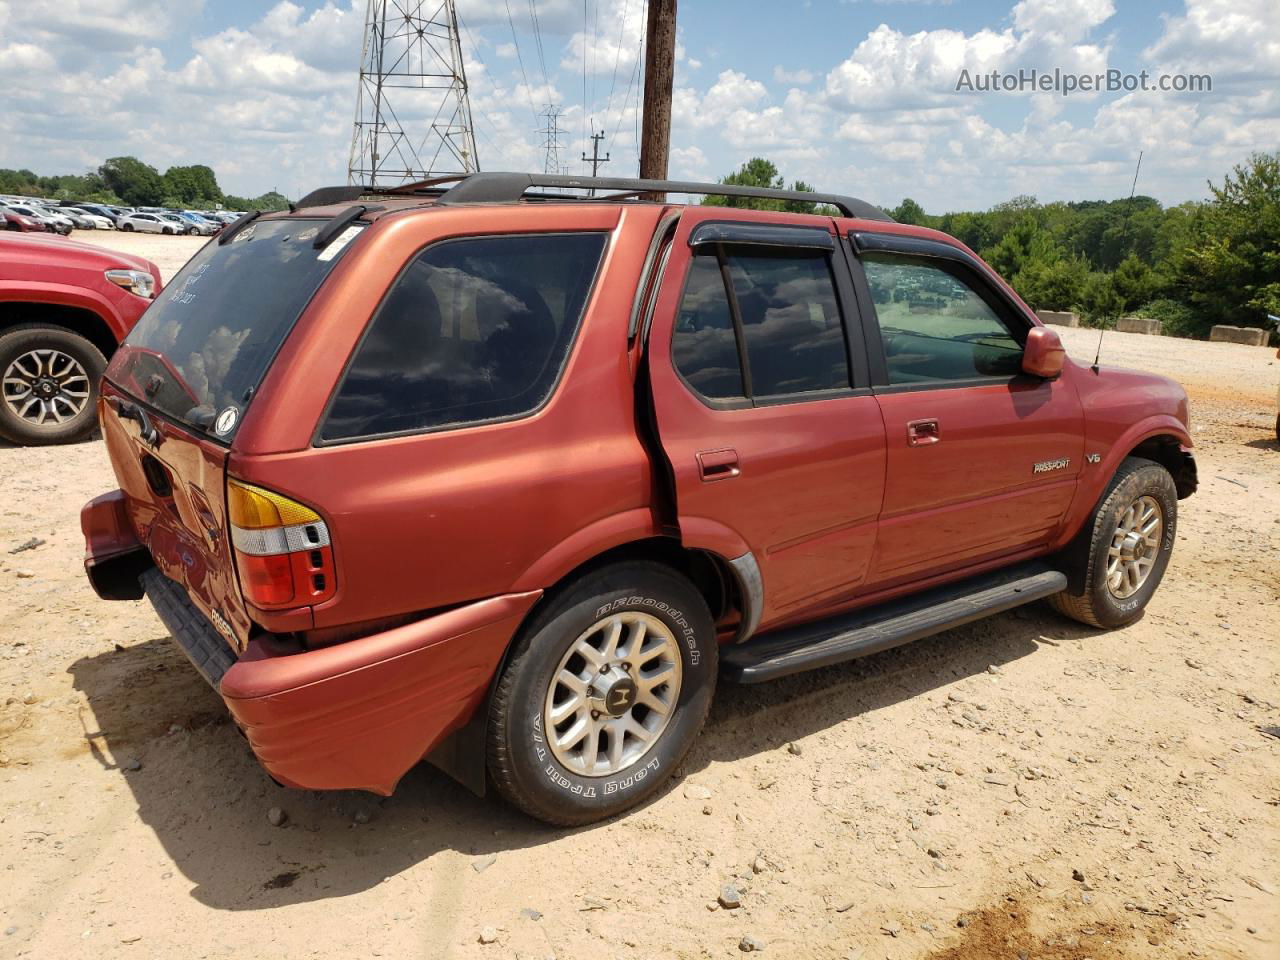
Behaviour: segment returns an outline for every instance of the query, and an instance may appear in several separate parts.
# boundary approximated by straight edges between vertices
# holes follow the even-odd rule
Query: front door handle
[[[698,462],[701,479],[705,482],[709,482],[737,477],[740,473],[738,455],[735,449],[721,449],[717,450],[698,452],[696,456]]]
[[[936,418],[930,418],[911,421],[907,423],[907,435],[909,446],[922,446],[936,443],[941,440],[939,422]]]

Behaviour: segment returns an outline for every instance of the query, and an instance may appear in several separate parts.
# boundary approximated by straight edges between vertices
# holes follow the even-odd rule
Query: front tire
[[[704,599],[688,580],[666,566],[647,562],[627,562],[599,570],[549,601],[521,633],[490,701],[486,764],[493,783],[507,801],[533,817],[554,825],[577,826],[610,817],[651,798],[680,764],[703,725],[714,690],[718,665],[714,625]]]
[[[1161,581],[1168,564],[1176,538],[1177,494],[1173,477],[1161,464],[1131,456],[1121,464],[1092,516],[1065,554],[1071,582],[1083,585],[1079,593],[1070,588],[1048,599],[1060,613],[1092,626],[1112,629],[1128,625],[1139,619]]]
[[[40,324],[23,324],[5,331],[0,339],[0,437],[17,444],[32,446],[75,442],[88,436],[96,427],[96,401],[99,382],[107,363],[101,352],[86,339],[65,328]]]
[[[125,232],[134,232],[134,227],[132,224],[126,223],[120,229]]]

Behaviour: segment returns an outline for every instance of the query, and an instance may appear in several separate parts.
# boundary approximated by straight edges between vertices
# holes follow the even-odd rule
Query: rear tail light
[[[332,596],[336,586],[332,549],[327,526],[314,510],[274,492],[235,480],[228,480],[228,506],[232,539],[243,592],[249,602],[260,608],[294,607],[318,603]]]

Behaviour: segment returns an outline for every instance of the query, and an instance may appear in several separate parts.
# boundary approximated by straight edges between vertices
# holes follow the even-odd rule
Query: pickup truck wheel
[[[551,601],[523,630],[490,700],[486,765],[495,787],[510,803],[539,820],[562,826],[582,825],[612,816],[651,797],[677,768],[703,725],[715,687],[717,651],[712,619],[704,599],[685,578],[658,563],[628,562],[600,570]]]
[[[1140,458],[1128,458],[1121,464],[1095,512],[1067,553],[1070,563],[1082,564],[1084,569],[1067,571],[1076,581],[1082,574],[1084,589],[1079,594],[1068,590],[1049,598],[1052,605],[1063,614],[1095,627],[1118,628],[1137,620],[1157,588],[1167,567],[1176,537],[1177,495],[1173,478],[1162,465]]]
[[[65,328],[35,324],[24,324],[5,331],[0,337],[0,437],[19,445],[44,445],[73,442],[89,435],[96,426],[96,400],[99,381],[106,366],[106,359],[88,340]]]

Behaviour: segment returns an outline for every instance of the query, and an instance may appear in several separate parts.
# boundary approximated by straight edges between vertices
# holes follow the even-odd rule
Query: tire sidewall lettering
[[[615,797],[636,789],[662,772],[664,759],[661,754],[665,740],[672,731],[671,727],[648,754],[640,761],[611,777],[585,778],[564,769],[549,751],[546,738],[550,733],[544,729],[540,695],[535,688],[534,701],[531,705],[529,747],[546,782],[570,795],[586,799]],[[624,610],[635,610],[659,616],[683,643],[686,671],[696,672],[702,661],[696,630],[682,611],[656,598],[631,594],[596,606],[592,620],[599,620],[613,613]],[[680,703],[698,686],[692,683],[681,690]],[[679,716],[673,717],[672,727],[679,722]]]

